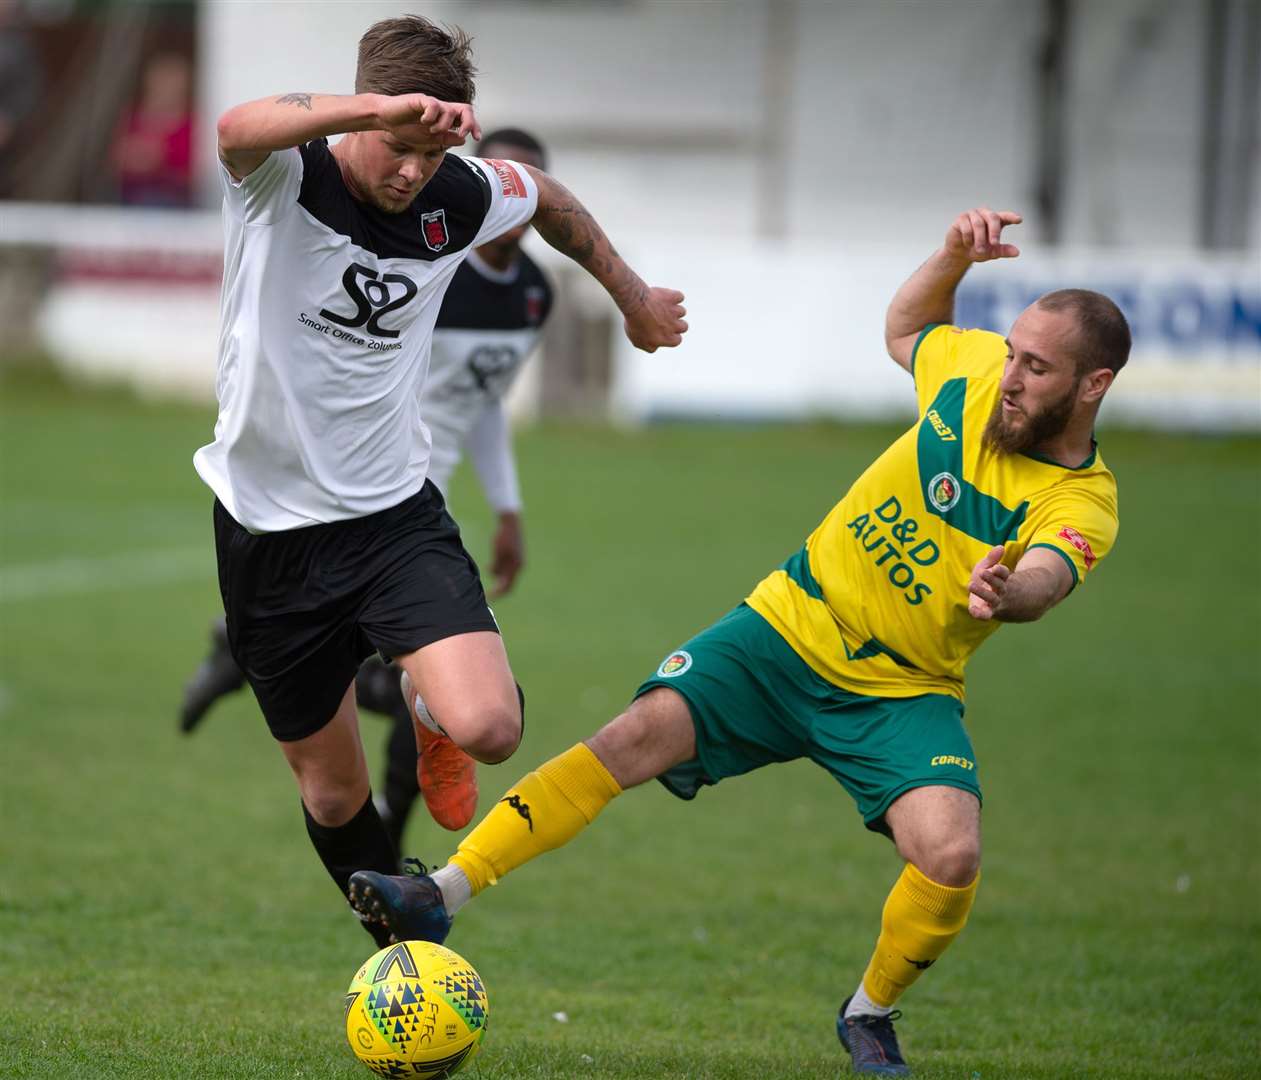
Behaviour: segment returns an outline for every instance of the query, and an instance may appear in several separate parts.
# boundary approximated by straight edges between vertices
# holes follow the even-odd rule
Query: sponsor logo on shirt
[[[944,441],[957,441],[957,436],[953,431],[942,419],[936,409],[930,409],[927,415],[927,417],[938,436]]]
[[[686,672],[692,665],[692,657],[688,652],[681,650],[670,655],[660,666],[657,673],[659,677],[667,678],[679,676]]]
[[[503,196],[507,198],[524,198],[528,195],[523,179],[511,163],[498,159],[484,159],[487,165],[491,167],[499,180]]]
[[[434,252],[441,252],[450,241],[445,219],[445,209],[439,209],[431,212],[421,213],[421,219],[422,235],[427,247]]]
[[[962,489],[958,479],[948,472],[942,472],[933,477],[927,487],[927,496],[930,503],[940,512],[945,513],[954,507],[958,502],[962,493]],[[952,440],[955,435],[951,434]]]
[[[1077,530],[1066,526],[1060,530],[1057,536],[1067,541],[1082,553],[1087,571],[1089,571],[1097,559],[1089,543]]]
[[[975,766],[973,762],[965,758],[953,755],[939,755],[932,758],[930,762],[930,767],[951,766],[956,766],[968,771],[974,770]]]
[[[500,398],[506,392],[508,384],[520,363],[522,358],[517,349],[510,345],[497,346],[483,345],[474,349],[469,355],[467,364],[471,385],[453,388],[467,392],[482,392]]]
[[[900,501],[893,495],[879,506],[854,518],[846,526],[854,533],[856,540],[871,557],[876,565],[886,571],[888,579],[895,587],[901,590],[907,603],[916,606],[934,592],[931,586],[917,579],[917,572],[935,564],[940,557],[940,550],[933,540],[919,537],[920,524],[917,519],[909,515],[904,516]]]
[[[404,274],[394,273],[379,275],[376,270],[358,263],[352,263],[343,274],[342,285],[356,310],[351,314],[344,314],[327,309],[320,309],[319,316],[340,327],[351,329],[362,328],[369,335],[376,338],[396,339],[400,336],[400,330],[381,326],[381,319],[407,305],[419,293],[416,284]],[[303,313],[299,318],[306,324],[328,334],[331,329],[315,323]],[[333,331],[332,337],[346,338],[355,336]]]
[[[339,341],[346,341],[354,345],[378,352],[386,352],[403,349],[401,342],[385,342],[378,340],[365,338],[349,330],[313,318],[305,312],[300,312],[298,316],[300,323],[312,331]]]

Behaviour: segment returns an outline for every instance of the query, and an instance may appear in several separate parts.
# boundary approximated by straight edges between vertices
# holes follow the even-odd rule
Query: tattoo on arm
[[[591,228],[594,223],[590,213],[579,204],[571,203],[560,205],[548,202],[540,205],[539,210],[543,216],[541,231],[550,244],[585,267],[595,254],[595,243]]]
[[[288,93],[276,99],[276,104],[292,104],[310,111],[312,107],[312,93]]]
[[[545,174],[532,172],[539,184],[539,202],[532,223],[541,236],[552,246],[584,267],[607,289],[621,310],[628,314],[647,300],[647,289],[644,283],[630,270],[588,210],[562,185]]]

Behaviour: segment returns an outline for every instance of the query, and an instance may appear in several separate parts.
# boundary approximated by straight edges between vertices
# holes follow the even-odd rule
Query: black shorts
[[[250,534],[215,500],[214,521],[219,576],[231,652],[252,686],[273,737],[284,742],[313,735],[331,720],[363,660],[375,650],[389,660],[458,633],[498,630],[488,606],[475,562],[463,547],[456,523],[447,512],[440,491],[428,480],[419,493],[390,508],[359,518],[263,535]]]

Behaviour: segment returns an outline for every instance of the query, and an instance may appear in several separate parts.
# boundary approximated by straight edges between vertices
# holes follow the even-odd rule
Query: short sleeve
[[[519,225],[529,222],[535,214],[538,198],[537,185],[524,166],[514,161],[470,157],[465,159],[470,165],[481,170],[487,179],[490,189],[490,204],[473,244],[475,246],[490,240]]]
[[[945,324],[930,324],[921,333],[912,351],[911,370],[915,383],[920,414],[926,410],[946,381],[958,377],[983,377],[1000,375],[1007,350],[1006,343],[1000,335],[985,330],[968,330]]]
[[[273,152],[254,170],[242,180],[236,180],[220,160],[219,175],[226,205],[234,215],[249,224],[271,224],[282,216],[297,203],[302,181],[303,165],[301,153],[297,147]]]
[[[1025,542],[1025,551],[1040,547],[1052,549],[1064,559],[1072,572],[1075,585],[1084,580],[1089,573],[1112,549],[1118,532],[1118,522],[1115,486],[1109,473],[1084,478],[1089,483],[1057,485],[1044,499],[1033,500],[1020,532],[1020,539]]]

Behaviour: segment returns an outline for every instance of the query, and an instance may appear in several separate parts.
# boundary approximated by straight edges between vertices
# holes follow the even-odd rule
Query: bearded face
[[[1023,311],[1013,324],[1007,339],[1008,353],[1000,382],[998,399],[982,433],[985,445],[1000,452],[1017,453],[1039,450],[1046,453],[1046,445],[1061,436],[1073,423],[1082,393],[1084,373],[1078,370],[1078,329],[1071,313],[1041,309],[1036,303]]]
[[[1010,454],[1027,452],[1062,433],[1072,417],[1081,381],[1079,376],[1062,395],[1031,411],[1025,406],[1010,403],[1001,392],[983,432],[983,442],[996,451]]]

